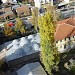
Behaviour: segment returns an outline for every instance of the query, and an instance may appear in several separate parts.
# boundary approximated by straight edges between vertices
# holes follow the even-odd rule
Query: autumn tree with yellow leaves
[[[55,29],[56,27],[55,22],[51,13],[50,12],[46,12],[44,16],[39,17],[38,23],[40,35],[41,41],[40,46],[41,44],[41,60],[45,67],[46,71],[48,71],[49,75],[52,75],[52,70],[58,70],[58,66],[57,66],[59,62],[59,54],[55,45],[54,35]]]

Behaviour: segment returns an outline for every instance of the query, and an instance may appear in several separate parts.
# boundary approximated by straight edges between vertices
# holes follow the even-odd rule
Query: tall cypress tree
[[[56,70],[58,69],[58,66],[57,66],[59,62],[59,54],[55,45],[54,35],[55,29],[56,28],[55,23],[53,19],[53,17],[50,12],[46,12],[46,14],[44,16],[40,17],[38,22],[40,35],[41,39],[41,60],[44,65],[46,70],[47,70],[50,75],[52,75],[52,71],[53,69]]]

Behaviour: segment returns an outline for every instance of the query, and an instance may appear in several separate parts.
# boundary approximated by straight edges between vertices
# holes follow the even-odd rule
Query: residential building
[[[24,37],[20,39],[15,39],[17,40],[10,41],[6,43],[5,43],[2,45],[0,46],[4,48],[4,45],[8,50],[6,54],[6,60],[8,61],[22,57],[27,55],[32,54],[36,52],[39,52],[40,50],[40,37],[38,32],[37,34],[26,36],[28,37]],[[61,53],[74,48],[75,46],[75,17],[73,17],[60,21],[57,22],[57,26],[55,34],[55,38],[56,46],[57,47],[59,52]]]
[[[16,12],[19,17],[24,16],[29,16],[31,14],[31,10],[30,9],[28,6],[23,6],[16,8]]]
[[[9,3],[18,2],[16,0],[0,0],[4,3]]]
[[[58,22],[57,25],[56,31],[55,35],[56,45],[58,49],[58,51],[62,53],[62,52],[75,48],[75,17],[71,17],[71,18],[66,19]]]
[[[34,0],[35,6],[36,7],[40,9],[42,4],[51,3],[52,6],[54,1],[52,0]]]
[[[7,7],[9,8],[2,8],[1,10],[2,14],[0,16],[0,20],[7,19],[13,19],[15,16],[12,10],[11,11],[11,7]]]

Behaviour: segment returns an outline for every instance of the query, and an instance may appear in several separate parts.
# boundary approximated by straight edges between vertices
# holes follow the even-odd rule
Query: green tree
[[[20,30],[21,34],[24,34],[25,32],[25,30],[24,25]]]
[[[57,11],[57,7],[53,6],[50,4],[49,3],[46,7],[46,10],[52,14],[54,20],[57,21],[60,19],[60,12]]]
[[[32,15],[31,22],[32,24],[35,28],[37,31],[38,21],[38,8],[34,8],[32,11]]]
[[[54,35],[55,29],[56,28],[55,23],[53,19],[53,17],[50,12],[46,12],[45,15],[39,18],[38,23],[40,35],[41,41],[41,60],[44,65],[46,70],[47,70],[50,75],[52,75],[52,71],[53,69],[56,70],[58,69],[58,66],[57,66],[59,62],[59,54],[55,45]]]
[[[19,17],[18,19],[17,17],[15,26],[15,30],[17,33],[21,32],[21,34],[25,33],[25,27],[21,19]]]

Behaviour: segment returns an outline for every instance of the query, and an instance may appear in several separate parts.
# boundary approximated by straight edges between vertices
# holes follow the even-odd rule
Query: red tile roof
[[[60,21],[58,21],[57,24],[55,35],[55,39],[56,41],[64,39],[68,37],[74,36],[75,34],[75,17],[73,17]]]
[[[30,10],[28,6],[23,6],[16,8],[16,11],[19,16],[23,13],[27,14],[25,15],[30,15]]]

